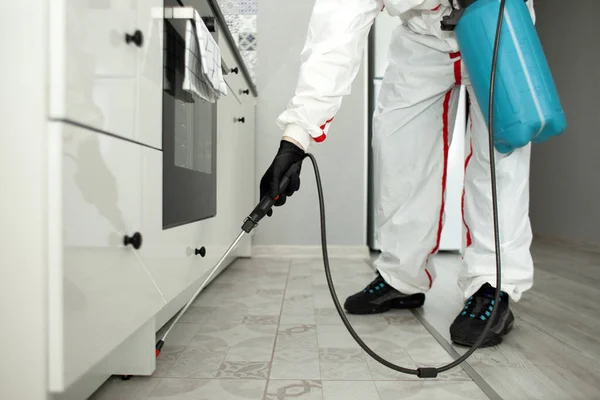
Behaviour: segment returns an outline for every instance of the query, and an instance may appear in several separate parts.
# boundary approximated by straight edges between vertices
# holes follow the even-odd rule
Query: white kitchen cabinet
[[[50,97],[49,110],[51,118],[70,121],[157,148],[162,148],[161,132],[153,127],[161,125],[162,89],[162,19],[158,17],[162,8],[163,0],[114,0],[96,1],[56,0],[50,8],[50,32],[49,36],[50,62]]]
[[[43,346],[32,346],[40,356],[27,360],[28,365],[42,365],[43,379],[48,400],[86,399],[110,374],[151,375],[156,363],[152,347],[155,331],[180,310],[238,234],[244,219],[257,202],[254,174],[254,117],[255,97],[226,40],[219,39],[224,56],[238,72],[226,76],[230,94],[217,103],[217,216],[169,229],[163,229],[163,87],[163,43],[162,0],[56,0],[43,13],[48,32],[40,45],[40,34],[24,36],[23,48],[34,48],[37,54],[48,52],[37,65],[42,78],[26,75],[0,78],[36,84],[5,85],[7,98],[35,98],[30,113],[42,128],[28,129],[27,137],[36,139],[29,147],[18,134],[4,141],[23,166],[16,173],[5,167],[1,183],[19,192],[20,198],[38,197],[39,209],[27,213],[26,223],[9,238],[7,260],[16,260],[15,254],[30,251],[40,252],[34,273],[13,290],[29,295],[36,293],[40,313],[20,315],[15,328],[27,330],[26,319],[37,320],[28,326],[43,327]],[[250,237],[246,237],[223,265],[223,270],[238,256],[250,256]],[[137,29],[141,32],[141,46],[125,42],[125,34],[134,35]],[[9,127],[22,125],[22,115],[9,121]],[[40,183],[38,192],[30,189],[30,182]],[[204,247],[205,257],[195,253]],[[137,232],[141,240],[131,242]],[[10,398],[31,398],[11,394]],[[29,25],[20,26],[29,33]],[[20,179],[22,188],[13,182]],[[33,147],[33,152],[21,151]]]
[[[140,249],[146,245],[142,223],[142,178],[145,154],[142,146],[63,123],[50,123],[50,194],[52,199],[50,211],[49,236],[51,241],[49,274],[50,316],[50,385],[53,390],[61,390],[67,387],[106,356],[158,312],[166,304],[133,244],[125,245],[125,237],[132,238],[137,233],[141,236]]]

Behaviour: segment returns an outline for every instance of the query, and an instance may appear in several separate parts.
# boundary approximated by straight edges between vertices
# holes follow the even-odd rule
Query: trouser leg
[[[460,92],[458,86],[434,99],[429,106],[421,109],[421,104],[376,118],[376,129],[380,129],[374,141],[375,163],[379,172],[376,181],[379,200],[376,209],[377,241],[382,252],[374,265],[389,284],[405,294],[423,293],[429,290],[435,278],[435,270],[428,258],[438,250],[442,230],[444,201],[447,173],[447,162],[452,129]],[[410,120],[403,125],[399,121]],[[408,119],[406,114],[414,114]]]
[[[488,129],[472,89],[468,86],[471,101],[470,112],[472,123],[466,142],[471,145],[465,171],[464,219],[467,232],[467,245],[464,256],[464,268],[459,278],[459,285],[466,299],[478,290],[480,286],[487,282],[495,286],[496,278],[495,248],[489,160]],[[529,170],[531,149],[530,145],[517,149],[508,155],[495,152],[502,267],[502,290],[508,293],[513,301],[518,301],[523,293],[531,287],[533,282],[533,263],[530,252],[532,234],[529,217]]]

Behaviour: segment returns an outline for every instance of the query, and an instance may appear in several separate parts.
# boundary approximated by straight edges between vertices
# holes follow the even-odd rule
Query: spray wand
[[[241,240],[246,234],[251,232],[272,208],[279,196],[273,199],[265,195],[254,209],[244,221],[240,233],[213,268],[192,297],[179,312],[159,341],[156,344],[156,357],[158,358],[164,345],[166,338],[172,330],[175,325],[194,302],[202,291],[211,281],[223,263]],[[290,176],[298,171],[300,165],[294,164],[282,178],[280,182],[279,193],[284,192],[290,181]]]

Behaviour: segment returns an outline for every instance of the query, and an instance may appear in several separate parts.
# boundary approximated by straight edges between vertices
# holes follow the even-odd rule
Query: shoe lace
[[[363,293],[373,293],[376,291],[383,289],[386,285],[386,283],[384,279],[378,274],[376,278],[363,290]]]
[[[467,316],[472,319],[477,319],[484,321],[491,316],[491,314],[495,305],[494,297],[496,289],[487,283],[476,293],[468,299],[461,314],[463,316]],[[506,299],[506,292],[500,292],[500,302]]]

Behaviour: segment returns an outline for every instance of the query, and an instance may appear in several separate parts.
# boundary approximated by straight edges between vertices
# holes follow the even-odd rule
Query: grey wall
[[[560,0],[536,0],[537,27],[557,85],[568,120],[568,131],[562,136],[533,147],[531,179],[531,216],[534,233],[540,235],[600,244],[600,50],[597,27],[600,10],[600,0],[582,0],[567,2]]]
[[[352,88],[352,94],[346,97],[341,109],[330,128],[327,140],[320,144],[314,144],[310,149],[318,158],[325,191],[329,244],[351,246],[366,245],[366,189],[367,165],[366,152],[367,146],[366,121],[367,104],[366,71],[362,68]],[[300,54],[304,44],[310,15],[314,1],[258,0],[258,55],[256,73],[259,100],[257,108],[257,135],[256,152],[257,184],[270,163],[278,147],[282,133],[276,124],[276,119],[283,110],[293,94],[297,80],[300,64]],[[255,231],[254,245],[319,245],[318,208],[316,189],[312,168],[307,160],[303,166],[301,190],[292,197],[284,208],[276,210],[274,217],[261,223],[261,228]]]

